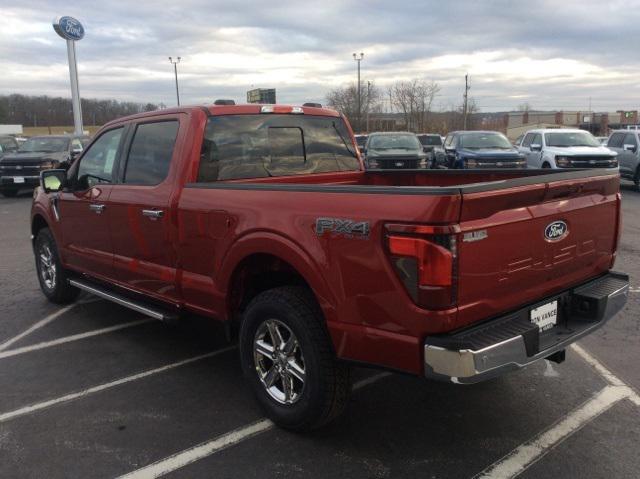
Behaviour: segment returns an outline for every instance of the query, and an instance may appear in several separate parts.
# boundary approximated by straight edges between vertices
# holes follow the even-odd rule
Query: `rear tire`
[[[44,294],[52,303],[63,304],[71,302],[76,299],[81,291],[68,283],[69,276],[67,270],[61,264],[55,240],[51,232],[48,228],[42,228],[37,234],[34,244],[34,249],[36,265],[36,269],[41,289]]]
[[[319,428],[339,415],[345,408],[351,391],[350,368],[336,360],[328,333],[325,328],[321,311],[310,291],[301,287],[286,286],[272,289],[261,293],[252,300],[246,310],[240,332],[240,353],[243,370],[267,416],[276,424],[287,429],[299,431]]]
[[[16,197],[18,194],[18,190],[10,189],[6,190],[2,190],[1,193],[4,197],[11,198]]]
[[[545,169],[550,169],[551,167],[551,166],[548,162],[544,162],[546,163],[543,163],[542,168]]]

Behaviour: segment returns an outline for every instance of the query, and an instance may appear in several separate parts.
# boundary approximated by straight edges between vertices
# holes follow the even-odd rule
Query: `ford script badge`
[[[551,241],[556,241],[560,240],[565,237],[568,233],[568,226],[566,222],[562,221],[555,221],[546,226],[545,231],[545,236],[546,240]]]

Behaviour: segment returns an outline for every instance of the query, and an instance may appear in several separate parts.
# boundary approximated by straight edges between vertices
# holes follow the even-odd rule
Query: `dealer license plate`
[[[538,307],[531,310],[530,317],[531,322],[537,325],[540,331],[544,331],[554,327],[557,322],[557,309],[558,301],[556,300]]]
[[[13,177],[13,182],[16,183],[25,183],[25,178],[23,177]]]

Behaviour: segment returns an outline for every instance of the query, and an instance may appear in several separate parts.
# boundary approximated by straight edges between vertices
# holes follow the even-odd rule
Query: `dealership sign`
[[[55,19],[53,23],[54,29],[58,35],[67,40],[78,41],[84,37],[84,28],[80,22],[74,18],[69,16],[63,16]]]

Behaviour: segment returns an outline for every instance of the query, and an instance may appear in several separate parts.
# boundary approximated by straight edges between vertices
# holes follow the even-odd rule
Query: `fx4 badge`
[[[333,236],[341,235],[350,238],[368,238],[370,231],[370,227],[369,222],[363,221],[356,221],[348,219],[330,218],[316,218],[315,229],[317,235],[321,236],[328,232]]]

